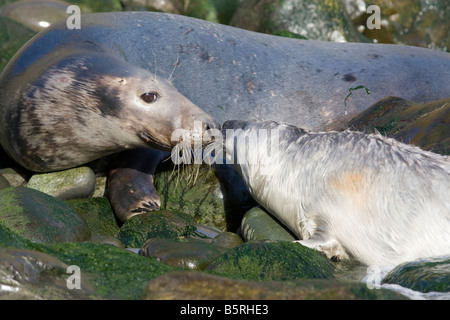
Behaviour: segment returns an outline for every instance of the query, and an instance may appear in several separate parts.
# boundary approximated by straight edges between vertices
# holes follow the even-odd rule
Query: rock
[[[108,196],[107,195],[107,187],[106,189],[107,181],[107,177],[105,176],[97,176],[96,179],[95,185],[95,189],[93,194],[92,197],[99,197],[99,198]]]
[[[204,241],[196,239],[187,239],[179,240],[155,238],[148,240],[142,245],[141,254],[147,257],[151,257],[165,264],[176,267],[181,267],[193,270],[202,270],[206,268],[211,261],[221,255],[226,250]]]
[[[279,222],[272,216],[264,210],[258,207],[255,207],[248,211],[244,216],[242,220],[241,228],[241,232],[245,241],[256,240],[268,240],[291,241],[297,240],[297,238]]]
[[[71,0],[70,2],[79,6],[80,8],[82,13],[105,12],[112,12],[121,11],[122,9],[121,0]]]
[[[67,286],[67,281],[70,276],[67,272],[68,266],[56,258],[44,253],[25,249],[11,248],[0,248],[0,300],[23,300],[27,299],[38,300],[86,299],[94,292],[93,287],[86,281],[87,277],[85,275],[79,279],[81,286],[79,290],[69,290]]]
[[[450,256],[445,256],[443,257],[438,257],[423,259],[402,264],[396,267],[387,274],[383,280],[383,283],[396,284],[416,291],[428,293],[433,291],[438,292],[450,292]]]
[[[33,36],[37,33],[17,22],[13,21],[8,18],[0,16],[0,73],[8,62],[13,56],[22,46],[26,42]]]
[[[364,40],[361,34],[357,31],[345,9],[342,1],[336,0],[329,1],[325,0],[316,1],[312,0],[252,0],[243,2],[234,15],[230,23],[233,26],[249,30],[273,34],[278,34],[286,31],[306,37],[307,39],[329,41],[344,42],[346,41],[357,42]]]
[[[146,285],[150,280],[167,272],[175,270],[174,268],[158,262],[154,259],[150,259],[108,244],[96,244],[88,242],[73,243],[62,243],[53,245],[44,249],[46,253],[55,257],[69,265],[78,265],[81,271],[81,278],[85,275],[90,275],[90,282],[94,288],[96,294],[91,298],[114,299],[138,299],[141,297]]]
[[[86,199],[77,199],[67,200],[66,203],[80,214],[86,221],[91,231],[91,236],[117,236],[119,230],[114,213],[107,198],[90,198]]]
[[[228,251],[209,265],[206,271],[220,275],[234,278],[260,281],[263,280],[272,280],[281,281],[306,278],[332,278],[334,268],[330,261],[317,251],[303,246],[298,243],[294,243],[281,241],[279,242],[248,242]]]
[[[357,2],[346,0],[346,6],[352,11],[352,15],[355,23],[365,36],[372,39],[376,39],[380,43],[397,43],[416,46],[426,47],[449,52],[450,48],[450,35],[448,31],[450,27],[450,9],[446,1],[399,0],[394,2],[383,0],[358,1],[358,6],[351,6]],[[366,13],[366,8],[370,5],[376,5],[380,8],[381,14],[381,29],[368,29],[366,25],[367,18],[371,15]]]
[[[387,97],[374,104],[365,111],[350,121],[348,126],[357,130],[364,131],[372,133],[376,130],[383,134],[403,142],[413,144],[420,147],[425,150],[431,151],[445,155],[450,155],[450,98],[430,102],[422,104],[417,103],[397,97]]]
[[[0,175],[2,176],[9,182],[10,186],[21,186],[26,184],[26,180],[24,178],[19,172],[18,170],[11,168],[3,168],[5,169],[0,169]]]
[[[6,189],[6,188],[10,187],[10,185],[7,179],[5,179],[1,174],[0,177],[0,190]]]
[[[91,233],[87,223],[78,213],[62,201],[43,193],[33,189],[24,187],[12,187],[0,191],[0,223],[20,235],[34,242],[47,243],[52,243],[72,241],[85,241],[90,239]]]
[[[243,242],[242,238],[238,235],[236,233],[228,232],[223,232],[215,237],[211,243],[217,246],[230,249],[234,248],[242,244]]]
[[[226,231],[226,223],[225,212],[222,193],[220,189],[220,184],[213,171],[208,165],[192,165],[184,168],[174,167],[169,161],[160,165],[155,175],[154,184],[161,198],[161,210],[164,210],[185,213],[193,218],[196,223],[215,227],[222,231]]]
[[[54,23],[69,17],[66,11],[70,3],[59,1],[52,1],[49,0],[45,1],[18,1],[5,6],[0,9],[0,15],[11,19],[37,32],[46,29]]]
[[[96,180],[95,173],[88,167],[81,167],[62,171],[40,174],[36,174],[32,176],[28,182],[28,187],[44,192],[54,197],[64,200],[89,197],[94,193]]]
[[[152,300],[313,300],[339,300],[362,299],[407,299],[403,296],[388,290],[370,290],[365,285],[357,283],[344,283],[332,280],[315,279],[277,282],[268,280],[263,282],[231,279],[201,272],[185,271],[175,271],[166,273],[150,281],[147,285],[141,299]],[[257,304],[264,305],[264,301]]]
[[[167,211],[155,211],[157,212],[144,213],[133,217],[126,221],[120,229],[118,236],[119,240],[127,247],[136,248],[140,248],[147,239],[154,238],[177,239],[189,237],[196,231],[193,220],[189,217],[180,213],[178,214]]]
[[[124,246],[120,240],[115,237],[111,236],[106,236],[98,235],[96,236],[92,236],[90,241],[93,243],[100,244],[109,244],[119,248],[124,248]]]
[[[179,14],[197,18],[214,22],[219,22],[223,24],[228,24],[239,3],[239,0],[229,0],[225,1],[221,0],[191,0],[187,1],[183,0],[167,0],[163,1],[159,0],[122,0],[124,10],[131,11],[141,11],[145,10],[152,11],[156,11]]]
[[[224,209],[226,218],[226,224],[227,230],[235,232],[240,226],[245,213],[252,208],[258,205],[258,204],[252,197],[243,179],[234,168],[233,164],[224,164],[220,165],[213,165],[215,175],[219,180],[221,189],[223,196]]]

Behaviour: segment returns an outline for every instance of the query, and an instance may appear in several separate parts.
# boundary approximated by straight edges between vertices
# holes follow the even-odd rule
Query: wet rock
[[[158,11],[179,14],[185,15],[197,18],[214,22],[219,22],[223,24],[228,24],[239,3],[239,0],[229,0],[225,1],[221,0],[192,0],[188,1],[180,0],[168,0],[164,1],[158,0],[121,0],[124,6],[124,10],[131,11],[141,11],[145,10],[152,11]]]
[[[96,236],[92,236],[90,241],[93,243],[100,244],[109,244],[119,248],[124,248],[124,246],[120,240],[115,237],[111,236],[98,235]]]
[[[0,73],[8,62],[13,56],[22,46],[22,45],[37,33],[17,22],[5,17],[0,17]]]
[[[332,278],[334,268],[330,261],[317,251],[303,246],[301,244],[282,241],[278,242],[252,242],[246,243],[228,251],[210,264],[206,270],[220,275],[235,278],[251,280],[276,280],[280,281],[307,278]]]
[[[47,1],[18,1],[5,6],[0,9],[0,15],[15,21],[37,32],[46,29],[54,23],[69,17],[66,11],[70,4],[66,2],[46,0]]]
[[[226,223],[225,212],[222,193],[220,189],[220,184],[212,169],[205,165],[193,165],[182,168],[173,166],[167,162],[159,167],[155,176],[154,184],[161,198],[161,209],[171,211],[185,213],[193,218],[196,223],[215,227],[222,231],[226,231]]]
[[[73,243],[61,243],[45,248],[45,252],[55,257],[69,265],[75,265],[79,266],[81,272],[81,276],[90,275],[92,280],[90,282],[94,288],[96,294],[91,298],[114,299],[139,299],[148,281],[166,272],[175,270],[174,268],[158,262],[154,259],[150,259],[108,244],[96,244],[89,242]]]
[[[330,1],[324,0],[317,1],[285,0],[252,0],[243,2],[233,17],[230,24],[237,27],[259,32],[274,34],[282,33],[286,31],[306,37],[307,39],[316,40],[344,42],[347,41],[358,42],[364,39],[354,26],[341,1],[337,0]]]
[[[155,211],[157,212],[144,213],[130,218],[119,230],[118,237],[126,247],[137,248],[141,247],[144,242],[148,239],[154,238],[177,239],[185,238],[193,235],[196,230],[193,219],[181,213],[174,213],[167,211]]]
[[[86,222],[77,212],[62,201],[46,194],[30,188],[22,187],[11,187],[0,191],[0,223],[20,235],[34,242],[47,243],[52,243],[72,241],[85,241],[90,239],[91,233],[89,227]]]
[[[231,249],[236,247],[242,244],[243,242],[242,238],[237,234],[236,233],[228,232],[223,232],[215,237],[212,241],[211,243],[214,245],[225,248]]]
[[[2,176],[9,182],[10,186],[21,186],[26,184],[26,181],[22,174],[17,170],[12,168],[3,168],[5,169],[0,169],[0,175]]]
[[[54,197],[64,200],[89,197],[94,193],[96,180],[95,173],[88,167],[80,167],[72,169],[50,173],[38,174],[33,175],[28,182],[27,187],[35,189],[44,192]]]
[[[202,270],[206,268],[211,261],[221,255],[226,250],[224,249],[213,245],[204,241],[196,239],[187,239],[179,240],[155,238],[147,240],[141,247],[141,254],[147,257],[152,257],[165,264],[176,267],[181,267],[193,270]]]
[[[7,179],[5,179],[1,174],[0,177],[0,190],[6,189],[6,188],[10,187],[10,185]]]
[[[346,6],[350,10],[355,23],[365,36],[372,39],[376,39],[380,43],[399,43],[409,45],[425,47],[449,52],[450,48],[450,35],[448,31],[450,27],[450,6],[444,1],[398,0],[399,1],[374,0],[358,1],[355,7],[355,1],[346,0]],[[366,21],[369,16],[366,12],[366,8],[370,5],[376,5],[380,8],[381,18],[381,29],[368,29],[366,25]]]
[[[450,256],[429,258],[401,264],[387,274],[383,280],[383,283],[395,284],[421,292],[450,292]]]
[[[241,231],[242,235],[245,241],[256,240],[270,240],[293,241],[298,239],[277,220],[272,216],[264,210],[258,207],[254,207],[245,214],[243,220],[242,218]]]
[[[431,151],[445,155],[450,155],[450,98],[421,104],[397,97],[387,97],[374,104],[365,111],[350,121],[347,125],[354,129],[367,132],[372,133],[376,130],[383,134],[403,142],[413,144],[420,147],[425,150]]]
[[[107,187],[106,189],[107,181],[107,177],[105,176],[97,176],[96,179],[95,185],[95,189],[93,194],[92,197],[106,197],[107,195]]]
[[[122,9],[121,0],[71,0],[70,3],[73,4],[78,5],[80,8],[82,13],[103,12],[108,12],[121,11]]]
[[[370,290],[365,285],[357,283],[344,283],[332,280],[307,280],[285,281],[281,282],[269,281],[264,282],[232,279],[200,272],[187,271],[183,272],[178,271],[166,273],[152,280],[148,283],[141,299],[154,300],[274,300],[323,300],[378,299],[406,299],[401,295],[385,289],[375,290]]]
[[[71,276],[67,272],[67,265],[56,258],[44,253],[32,250],[13,248],[0,248],[0,299],[17,300],[31,299],[36,300],[88,299],[89,295],[94,291],[91,285],[86,281],[86,277],[81,277],[80,285],[80,289],[74,290],[69,290],[67,286],[67,279]]]
[[[107,198],[90,198],[86,199],[77,199],[67,200],[66,203],[78,212],[86,221],[91,231],[92,236],[117,236],[119,230],[114,213]]]

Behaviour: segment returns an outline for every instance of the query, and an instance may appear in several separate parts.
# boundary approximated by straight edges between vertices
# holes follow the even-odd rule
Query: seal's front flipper
[[[110,171],[108,179],[108,194],[111,205],[117,217],[123,222],[136,215],[160,209],[160,199],[153,184],[155,170],[162,160],[170,156],[170,153],[151,149],[136,149],[122,152],[118,155],[113,164],[113,169]]]
[[[332,260],[337,261],[350,260],[349,256],[343,246],[337,240],[329,238],[324,240],[321,236],[316,238],[314,236],[306,240],[301,240],[293,241],[299,243],[305,246],[319,251],[326,255],[326,257]]]

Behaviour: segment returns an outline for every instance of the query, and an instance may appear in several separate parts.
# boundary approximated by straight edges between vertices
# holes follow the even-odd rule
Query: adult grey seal
[[[340,127],[374,103],[387,96],[397,96],[417,102],[426,102],[448,97],[450,90],[450,54],[428,49],[398,45],[354,43],[338,43],[293,39],[267,35],[187,17],[162,13],[140,12],[81,14],[81,29],[68,30],[65,21],[41,33],[24,47],[14,66],[8,70],[11,78],[26,81],[20,74],[37,61],[65,48],[89,42],[106,48],[131,65],[157,73],[168,79],[178,61],[172,82],[179,92],[221,123],[228,119],[257,120],[274,120],[288,122],[308,130],[320,130]],[[349,93],[349,89],[361,85],[370,89],[370,96],[363,90],[354,91],[346,101],[349,114],[345,115],[344,100]]]
[[[354,259],[369,265],[394,265],[424,257],[450,254],[450,159],[380,135],[347,131],[315,132],[309,133],[295,126],[270,121],[266,122],[227,121],[222,125],[226,136],[226,154],[244,180],[255,200],[270,212],[297,235],[303,245],[320,250],[330,257],[336,257],[341,260]]]
[[[86,41],[71,43],[53,50],[52,54],[45,54],[22,70],[21,65],[28,49],[22,51],[8,64],[0,79],[0,143],[4,150],[18,163],[29,170],[41,172],[59,170],[81,165],[107,155],[129,149],[146,148],[169,151],[178,141],[172,141],[172,132],[177,129],[183,129],[190,133],[194,141],[202,138],[202,133],[208,129],[220,127],[216,121],[178,92],[169,81],[128,63],[107,49],[95,43]],[[151,197],[146,202],[152,202],[154,190],[149,178],[147,194]],[[127,217],[129,213],[123,212],[118,215]],[[147,168],[144,175],[153,174]],[[160,161],[160,157],[156,155],[155,160]],[[141,183],[137,183],[142,187],[147,188]],[[149,168],[155,167],[148,163]]]

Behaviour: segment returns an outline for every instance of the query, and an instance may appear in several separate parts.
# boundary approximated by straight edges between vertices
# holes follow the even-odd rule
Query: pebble
[[[244,241],[259,240],[269,240],[292,241],[297,240],[290,232],[273,217],[268,213],[264,210],[258,207],[255,207],[246,212],[242,220],[241,225],[241,231]]]
[[[440,257],[426,258],[402,264],[396,267],[387,274],[383,280],[383,283],[396,284],[406,288],[425,293],[434,292],[450,292],[450,255]]]
[[[1,224],[25,238],[35,242],[46,243],[70,242],[75,241],[85,241],[89,240],[91,236],[91,232],[87,223],[78,213],[64,202],[39,191],[29,188],[20,186],[18,187],[12,187],[0,191],[0,218]]]
[[[54,197],[64,200],[90,197],[93,193],[95,189],[96,177],[94,172],[88,167],[80,167],[72,169],[50,173],[38,174],[33,175],[28,182],[28,187],[44,192]]]
[[[0,175],[4,178],[9,182],[10,186],[21,186],[26,184],[26,181],[21,174],[16,171],[15,169],[11,168],[3,168],[5,169],[0,169]]]
[[[172,266],[176,266],[194,270],[202,270],[206,268],[213,259],[221,255],[226,250],[219,247],[198,239],[194,239],[190,238],[181,240],[154,238],[148,240],[142,245],[141,254],[147,257],[152,257],[165,264]]]

